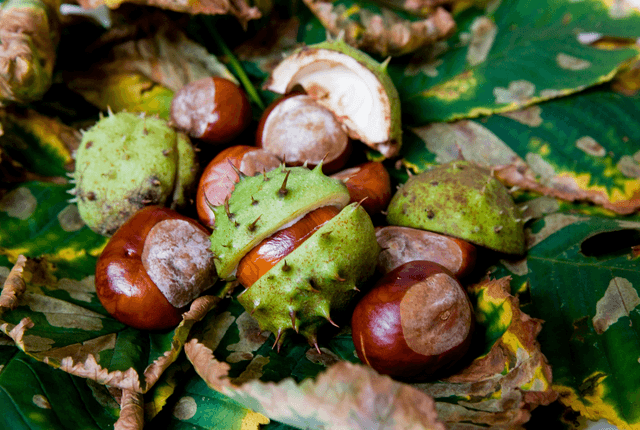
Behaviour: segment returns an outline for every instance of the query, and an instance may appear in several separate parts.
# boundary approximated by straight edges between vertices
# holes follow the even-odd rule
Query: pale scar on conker
[[[400,316],[403,333],[408,346],[414,351],[423,355],[433,355],[440,354],[450,349],[452,344],[460,344],[470,334],[472,314],[471,307],[467,305],[468,299],[465,292],[460,288],[457,280],[445,273],[437,273],[415,284],[407,290],[400,302]]]
[[[210,244],[208,235],[188,221],[177,219],[169,219],[160,222],[151,229],[145,241],[142,256],[142,263],[153,282],[172,305],[178,308],[185,306],[200,295],[204,291],[211,286],[216,274],[213,256],[209,248]]]

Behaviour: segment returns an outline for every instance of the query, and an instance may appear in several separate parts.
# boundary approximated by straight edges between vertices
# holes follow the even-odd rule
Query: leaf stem
[[[230,65],[238,77],[248,95],[252,100],[260,109],[264,110],[265,106],[262,101],[255,87],[244,70],[239,61],[224,41],[223,39],[216,29],[211,20],[203,19],[204,24],[218,46],[227,57]]]

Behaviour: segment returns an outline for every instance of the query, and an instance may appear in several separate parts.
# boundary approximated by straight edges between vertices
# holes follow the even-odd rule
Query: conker
[[[300,93],[292,93],[273,102],[264,112],[259,122],[256,137],[256,145],[276,155],[289,165],[296,166],[302,165],[306,162],[309,167],[314,167],[323,161],[323,172],[328,173],[336,172],[344,167],[351,153],[351,142],[349,136],[333,113],[319,104],[310,96]]]
[[[413,261],[404,264],[382,277],[366,295],[358,302],[352,315],[352,336],[359,359],[379,372],[400,380],[422,381],[440,376],[453,367],[465,354],[470,346],[474,324],[474,311],[466,292],[450,271],[436,263],[425,261]]]
[[[474,268],[477,254],[475,246],[464,240],[450,236],[408,227],[394,226],[387,226],[376,229],[376,238],[382,250],[378,257],[377,270],[384,274],[409,261],[418,260],[423,260],[435,262],[447,268],[459,279],[463,278],[469,274]]]
[[[386,209],[392,197],[391,188],[391,182],[389,174],[382,163],[373,161],[364,163],[354,167],[346,169],[332,175],[332,177],[342,180],[348,188],[351,199],[351,202],[361,202],[362,207],[371,215],[375,215]]]
[[[217,279],[206,228],[195,221],[165,207],[149,206],[137,212],[115,232],[99,257],[96,267],[95,282],[97,295],[103,306],[115,319],[132,327],[145,330],[159,330],[173,327],[179,323],[190,302],[212,285]]]
[[[335,206],[325,206],[310,212],[291,226],[278,231],[264,240],[250,251],[241,259],[236,273],[238,281],[246,288],[248,288],[283,258],[293,251],[325,223],[341,211]]]
[[[192,137],[213,144],[223,144],[228,143],[242,133],[248,126],[252,119],[251,107],[248,98],[243,90],[230,80],[219,77],[207,77],[189,83],[176,92],[172,100],[170,113],[172,122],[176,128],[187,133]]]
[[[214,157],[204,170],[200,178],[196,196],[196,204],[199,220],[205,225],[212,228],[216,217],[210,207],[222,204],[233,190],[235,185],[239,180],[239,176],[236,170],[248,176],[252,176],[260,172],[269,171],[279,166],[281,162],[275,155],[256,147],[244,145],[236,145],[224,149]]]

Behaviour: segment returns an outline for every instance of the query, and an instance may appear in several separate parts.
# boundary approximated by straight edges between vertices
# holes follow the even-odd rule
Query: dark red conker
[[[379,372],[401,380],[422,381],[440,376],[457,363],[465,354],[470,346],[474,323],[474,312],[466,292],[450,271],[436,263],[425,261],[411,261],[400,266],[382,277],[376,284],[356,305],[352,318],[352,336],[359,359]]]

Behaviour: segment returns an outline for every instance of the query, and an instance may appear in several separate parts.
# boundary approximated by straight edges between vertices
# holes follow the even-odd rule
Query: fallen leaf
[[[319,19],[330,34],[336,37],[342,34],[347,43],[359,49],[385,57],[402,55],[413,52],[447,37],[455,30],[455,22],[450,13],[443,8],[437,8],[426,18],[412,18],[392,9],[371,4],[359,3],[349,0],[343,0],[331,2],[326,0],[305,0],[305,3]]]
[[[327,428],[348,430],[363,429],[419,429],[442,430],[446,429],[438,420],[433,400],[428,396],[407,385],[378,374],[369,367],[342,361],[330,367],[314,380],[307,380],[298,385],[289,377],[277,383],[265,383],[253,380],[240,385],[233,385],[228,376],[229,365],[215,360],[212,351],[193,337],[185,346],[185,352],[199,374],[210,386],[247,407],[274,420],[300,428],[317,429]]]
[[[541,350],[536,338],[542,326],[542,322],[521,312],[518,299],[510,294],[510,276],[494,280],[485,280],[469,288],[470,295],[478,297],[476,308],[478,322],[486,327],[488,337],[500,333],[488,352],[478,357],[456,374],[437,382],[413,385],[436,399],[440,419],[449,425],[469,422],[480,425],[501,426],[512,428],[526,423],[530,417],[530,411],[541,405],[548,405],[557,398],[557,394],[552,388],[551,368]]]
[[[55,65],[57,45],[60,37],[60,25],[56,11],[61,2],[56,0],[35,0],[30,2],[6,1],[0,7],[0,63],[0,106],[17,102],[21,104],[39,100],[49,88],[52,82],[53,69]]]
[[[235,16],[245,27],[249,21],[260,18],[262,15],[260,11],[256,6],[252,7],[244,0],[191,0],[183,1],[161,0],[79,0],[78,2],[83,8],[90,9],[105,5],[112,9],[116,9],[122,4],[127,2],[148,5],[194,15],[198,14],[215,15],[222,15],[229,14]]]

